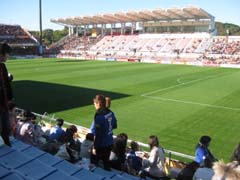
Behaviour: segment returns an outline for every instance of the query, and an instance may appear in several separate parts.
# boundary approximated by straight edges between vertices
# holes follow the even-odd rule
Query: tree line
[[[62,38],[68,34],[68,28],[66,27],[61,30],[57,30],[47,29],[43,30],[42,35],[42,41],[44,45],[49,46],[53,43],[57,42],[58,41]],[[30,32],[35,38],[39,40],[39,35],[40,37],[39,33],[40,35],[39,31],[30,31]]]
[[[218,36],[224,36],[228,35],[233,36],[240,36],[240,26],[234,24],[228,23],[226,23],[216,22],[216,28],[218,32]]]

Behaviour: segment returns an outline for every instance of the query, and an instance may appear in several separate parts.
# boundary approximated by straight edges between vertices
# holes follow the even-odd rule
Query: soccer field
[[[47,112],[68,121],[82,126],[89,127],[93,119],[95,110],[92,104],[92,99],[98,92],[110,97],[112,100],[111,110],[114,111],[118,121],[118,129],[114,133],[126,132],[129,136],[129,138],[146,143],[149,135],[158,135],[162,146],[168,149],[192,155],[194,155],[195,147],[201,135],[210,135],[212,138],[210,148],[216,157],[228,161],[235,146],[239,141],[239,136],[240,128],[239,124],[240,118],[240,69],[235,69],[202,67],[198,67],[179,65],[168,65],[137,63],[90,61],[61,60],[53,59],[36,59],[34,60],[18,60],[8,61],[7,65],[9,72],[14,75],[13,88],[16,102],[19,107],[30,109],[35,112],[42,113]]]

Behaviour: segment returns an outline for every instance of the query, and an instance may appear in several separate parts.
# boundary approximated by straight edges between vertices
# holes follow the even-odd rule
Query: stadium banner
[[[85,56],[85,59],[88,60],[94,60],[95,59],[94,56]]]
[[[135,62],[141,62],[141,59],[135,59]]]
[[[135,62],[135,59],[131,58],[130,59],[129,57],[128,62]]]
[[[116,58],[106,58],[106,61],[116,61]]]
[[[106,61],[106,58],[104,58],[98,57],[100,58],[96,58],[96,60]]]
[[[183,65],[187,63],[184,61],[172,61],[172,64],[181,65]]]
[[[141,62],[148,63],[155,63],[155,61],[149,58],[143,58],[142,57]]]
[[[162,59],[161,64],[172,64],[172,61],[168,60],[163,60]]]
[[[126,58],[117,58],[116,61],[123,62],[127,62],[129,60]]]
[[[240,68],[240,65],[228,64],[221,64],[220,67],[229,68]]]
[[[79,59],[85,59],[85,56],[78,56]]]
[[[203,63],[201,62],[186,62],[186,65],[199,66],[203,66]]]
[[[207,63],[203,63],[203,66],[210,67],[220,67],[220,65],[219,64]]]

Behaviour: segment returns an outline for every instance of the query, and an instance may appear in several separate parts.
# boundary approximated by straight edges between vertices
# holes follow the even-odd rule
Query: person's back
[[[181,170],[176,179],[179,180],[192,180],[194,175],[194,174],[198,168],[199,166],[200,165],[196,162],[194,161],[192,162],[187,165],[186,166],[184,169]]]
[[[212,167],[212,162],[210,158],[206,158],[205,160],[204,158],[204,163],[203,167],[198,168],[194,174],[193,179],[194,180],[211,180],[214,173]]]
[[[91,155],[91,152],[93,147],[94,135],[92,133],[88,133],[86,136],[86,139],[82,142],[81,147],[80,156],[81,158],[85,158],[90,159]]]
[[[126,158],[125,165],[127,169],[127,170],[130,174],[137,175],[138,175],[139,172],[142,168],[142,158],[138,157],[135,152],[139,150],[139,144],[134,141],[133,140],[130,144],[131,146],[131,150],[126,154]]]
[[[110,151],[111,153],[113,142],[113,129],[117,127],[117,122],[113,112],[109,110],[106,106],[106,100],[104,96],[102,95],[96,95],[94,99],[93,100],[96,111],[94,118],[94,131],[95,135],[94,144],[93,154],[95,155],[95,158],[91,158],[91,162],[97,165],[100,159],[103,161],[104,169],[107,170],[111,170],[111,165],[109,161]]]
[[[62,119],[57,119],[56,121],[56,125],[50,129],[49,135],[49,139],[51,140],[62,141],[64,134],[65,136],[65,132],[62,128],[62,124],[63,126],[64,120]]]
[[[126,133],[119,133],[115,139],[114,138],[113,148],[110,155],[110,161],[113,168],[120,170],[122,170],[126,158],[125,153],[126,155],[126,151],[127,141],[128,137]]]
[[[214,173],[212,169],[210,168],[202,167],[204,168],[198,168],[198,170],[194,173],[193,180],[211,180],[213,175],[214,175]]]
[[[16,139],[18,139],[28,144],[34,145],[34,127],[30,120],[25,120],[23,121],[19,121],[17,124]]]
[[[113,113],[107,109],[102,109],[98,111],[95,116],[95,128],[96,134],[95,145],[101,147],[106,147],[113,144],[113,136],[112,127],[114,127],[116,122],[116,119]]]
[[[23,119],[19,122],[18,121],[17,127],[16,138],[28,144],[35,145],[33,146],[37,145],[35,141],[36,139],[36,137],[34,131],[34,125],[31,120],[34,115],[30,112],[32,111],[26,110],[23,115]]]

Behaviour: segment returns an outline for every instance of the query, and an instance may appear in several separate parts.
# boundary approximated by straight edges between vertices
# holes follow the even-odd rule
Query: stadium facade
[[[51,47],[59,52],[56,57],[63,58],[116,61],[124,61],[145,62],[169,64],[186,64],[204,66],[226,66],[222,64],[228,64],[232,65],[240,64],[240,37],[226,36],[216,36],[217,32],[215,25],[215,17],[201,8],[191,6],[180,8],[159,9],[136,11],[109,13],[100,14],[89,16],[76,17],[53,19],[51,21],[58,24],[69,27],[69,35]]]
[[[194,7],[190,7],[178,8],[160,9],[136,11],[109,13],[90,16],[74,17],[64,19],[62,18],[56,19],[52,19],[51,22],[63,25],[69,27],[69,35],[73,34],[75,28],[77,34],[87,33],[91,33],[93,36],[97,34],[120,34],[149,33],[186,33],[203,32],[207,32],[216,35],[215,22],[215,17],[201,8]]]

